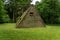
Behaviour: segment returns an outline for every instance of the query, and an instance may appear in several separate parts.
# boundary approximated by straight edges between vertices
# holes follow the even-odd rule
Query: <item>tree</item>
[[[18,15],[21,16],[23,12],[27,9],[30,4],[31,0],[12,0],[8,1],[8,3],[6,4],[6,8],[8,12],[8,14],[11,20],[13,20],[15,22]]]
[[[3,0],[0,0],[0,23],[8,22],[9,21],[9,17],[8,16],[5,9]]]
[[[58,19],[60,14],[59,15],[60,11],[60,5],[59,7],[60,3],[56,0],[42,0],[41,2],[36,4],[36,7],[42,18],[43,18],[46,23],[54,24],[58,23]]]

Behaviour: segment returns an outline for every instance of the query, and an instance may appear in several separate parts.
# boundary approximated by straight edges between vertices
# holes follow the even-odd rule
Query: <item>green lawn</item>
[[[0,40],[60,40],[60,26],[59,25],[55,26],[57,25],[53,26],[55,25],[47,25],[47,27],[45,28],[23,28],[17,29],[15,28],[15,24],[13,22],[12,24],[10,23],[6,24],[8,23],[4,24],[0,24]]]

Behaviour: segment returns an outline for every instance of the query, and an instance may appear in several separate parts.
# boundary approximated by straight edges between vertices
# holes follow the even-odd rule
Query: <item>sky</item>
[[[31,4],[34,4],[35,6],[36,1],[40,1],[39,2],[42,0],[33,0]]]

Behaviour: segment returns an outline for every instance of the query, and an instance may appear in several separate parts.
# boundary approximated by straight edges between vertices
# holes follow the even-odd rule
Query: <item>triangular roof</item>
[[[29,11],[30,13],[30,9],[32,13],[34,9],[36,12],[37,12],[34,6],[35,5],[31,5],[22,15],[19,20],[18,19],[16,26],[17,24],[17,26],[21,24],[21,23],[24,19],[28,13]],[[41,20],[43,23],[42,19]]]

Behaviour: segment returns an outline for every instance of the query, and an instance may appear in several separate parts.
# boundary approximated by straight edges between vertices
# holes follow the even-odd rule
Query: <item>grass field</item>
[[[17,29],[15,28],[15,24],[13,22],[12,24],[10,23],[6,24],[8,23],[4,24],[0,24],[0,40],[60,40],[60,26],[59,25],[55,26],[57,25],[53,26],[55,25],[47,25],[47,27],[45,28],[23,28]]]

